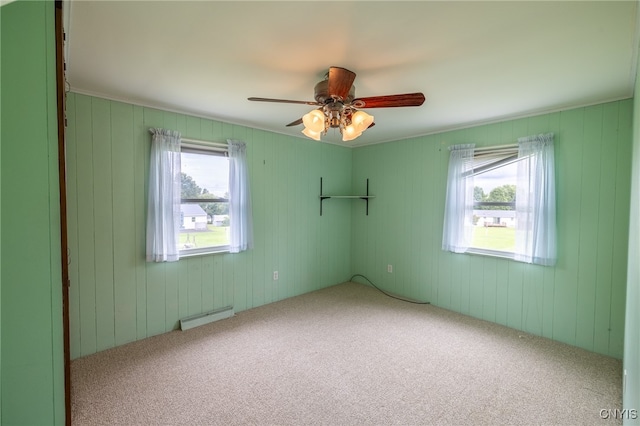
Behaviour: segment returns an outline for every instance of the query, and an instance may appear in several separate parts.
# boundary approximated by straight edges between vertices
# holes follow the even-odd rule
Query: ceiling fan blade
[[[282,103],[287,103],[300,104],[311,105],[315,106],[320,105],[318,102],[310,101],[303,101],[289,100],[277,99],[267,98],[253,97],[249,97],[248,100],[253,101],[269,102]]]
[[[336,67],[330,67],[328,77],[328,87],[329,95],[333,97],[337,97],[341,99],[346,99],[350,91],[356,76],[357,75],[353,72],[344,68]]]
[[[302,117],[286,125],[286,127],[289,127],[299,125],[303,123]]]
[[[396,107],[419,106],[423,104],[425,100],[425,96],[421,93],[408,93],[410,94],[405,94],[359,98],[353,100],[351,104],[358,108],[381,108]]]

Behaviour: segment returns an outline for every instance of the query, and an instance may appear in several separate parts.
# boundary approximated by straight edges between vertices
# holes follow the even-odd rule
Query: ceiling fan
[[[315,101],[302,101],[252,97],[247,99],[251,101],[304,104],[320,107],[306,114],[301,118],[288,124],[287,127],[304,124],[305,128],[302,133],[315,140],[320,140],[321,135],[325,135],[329,128],[339,128],[342,135],[343,141],[353,140],[361,135],[363,131],[374,125],[374,117],[359,109],[418,106],[422,105],[425,99],[422,93],[413,93],[359,98],[355,98],[355,88],[353,84],[356,74],[349,70],[339,67],[330,67],[325,79],[316,84],[314,89]]]

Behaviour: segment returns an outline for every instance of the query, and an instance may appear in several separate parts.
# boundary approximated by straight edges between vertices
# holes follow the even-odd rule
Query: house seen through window
[[[229,160],[224,152],[184,146],[181,149],[181,218],[178,244],[181,255],[219,251],[227,250],[230,244],[229,233]]]
[[[473,231],[471,245],[471,249],[477,249],[483,251],[513,253],[515,249],[516,219],[516,209],[515,205],[517,173],[517,163],[512,160],[501,165],[490,167],[486,170],[480,167],[478,172],[474,173]]]

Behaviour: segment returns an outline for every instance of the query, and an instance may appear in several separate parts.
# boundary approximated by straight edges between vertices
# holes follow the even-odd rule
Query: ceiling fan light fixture
[[[362,134],[362,131],[358,131],[355,126],[352,124],[350,125],[345,127],[342,132],[342,141],[350,141],[357,138],[358,137]]]
[[[325,116],[323,112],[317,109],[311,111],[303,116],[303,123],[307,129],[314,133],[321,133],[325,128]]]
[[[359,110],[354,113],[351,118],[352,124],[359,132],[362,132],[368,128],[374,121],[374,117],[364,112]]]
[[[303,134],[308,137],[317,141],[319,141],[321,138],[321,132],[316,132],[306,127],[302,130],[302,132]]]

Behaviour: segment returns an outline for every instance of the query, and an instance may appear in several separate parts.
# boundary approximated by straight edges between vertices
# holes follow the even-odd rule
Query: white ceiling
[[[323,78],[329,66],[340,66],[356,72],[356,97],[422,92],[427,96],[423,106],[364,110],[375,116],[376,125],[348,145],[359,145],[397,140],[475,124],[631,97],[635,78],[637,45],[637,1],[490,2],[382,1],[221,2],[217,1],[67,1],[67,78],[72,91],[135,103],[302,137],[302,126],[284,127],[314,107],[296,104],[249,102],[248,96],[313,101],[313,86]],[[342,143],[336,129],[330,129],[323,141]]]

